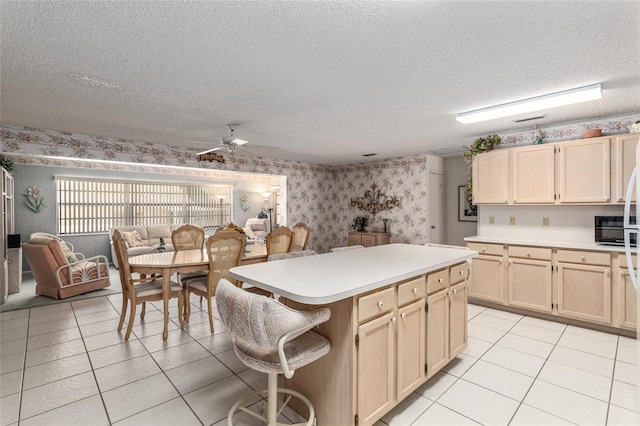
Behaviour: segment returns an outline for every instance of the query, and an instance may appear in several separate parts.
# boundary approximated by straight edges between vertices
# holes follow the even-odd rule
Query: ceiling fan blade
[[[243,145],[248,143],[248,141],[237,138],[233,136],[226,136],[221,138],[221,143],[226,145],[233,144],[238,146]]]
[[[227,149],[223,147],[219,147],[215,148],[204,151],[195,154],[197,155],[201,155],[212,152],[224,149]]]

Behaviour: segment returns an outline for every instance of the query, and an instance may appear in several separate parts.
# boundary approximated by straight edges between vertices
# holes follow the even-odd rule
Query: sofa
[[[119,268],[112,237],[114,229],[120,230],[127,243],[127,251],[128,257],[132,257],[157,251],[161,245],[161,238],[164,243],[163,247],[165,251],[174,251],[171,238],[171,233],[183,224],[177,225],[151,225],[147,226],[143,225],[125,226],[116,227],[109,230],[109,240],[111,248],[112,260],[115,267]]]
[[[87,258],[63,249],[60,239],[46,238],[32,238],[22,245],[23,252],[31,268],[36,284],[36,294],[50,297],[56,299],[62,299],[100,289],[110,286],[108,266],[108,259],[101,255]]]

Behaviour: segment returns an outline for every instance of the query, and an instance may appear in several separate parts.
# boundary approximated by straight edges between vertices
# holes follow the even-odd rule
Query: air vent
[[[543,114],[538,116],[522,118],[518,119],[512,120],[513,122],[518,123],[530,121],[539,119],[544,118],[547,116]]]
[[[376,153],[371,153],[367,154],[362,154],[363,157],[369,157],[379,155]]]

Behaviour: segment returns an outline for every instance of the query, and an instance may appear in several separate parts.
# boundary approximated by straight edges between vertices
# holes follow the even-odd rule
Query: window
[[[59,235],[97,233],[107,232],[111,227],[130,225],[148,225],[192,223],[206,227],[215,227],[231,220],[231,212],[232,186],[197,185],[170,183],[152,183],[78,178],[56,177],[56,201]]]

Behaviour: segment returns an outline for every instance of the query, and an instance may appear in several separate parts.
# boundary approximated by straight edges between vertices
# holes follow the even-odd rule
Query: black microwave
[[[623,216],[595,216],[595,224],[594,229],[595,241],[597,244],[610,245],[624,245],[624,220]],[[637,233],[631,233],[630,236],[632,246],[637,246]],[[631,225],[636,225],[636,217],[631,215],[629,220]]]

